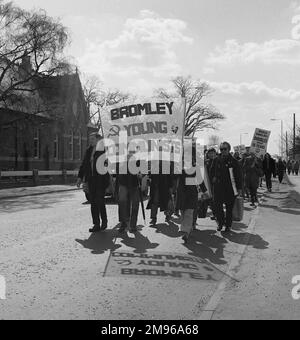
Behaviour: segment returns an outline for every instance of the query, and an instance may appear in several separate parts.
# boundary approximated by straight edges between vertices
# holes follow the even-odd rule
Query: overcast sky
[[[70,30],[72,41],[67,53],[73,56],[81,71],[98,75],[108,87],[118,88],[150,96],[153,88],[168,86],[170,78],[179,75],[190,75],[194,78],[208,81],[215,90],[209,101],[219,109],[228,119],[220,125],[216,134],[235,145],[239,144],[240,134],[249,131],[249,135],[243,135],[243,143],[250,144],[255,127],[259,127],[273,130],[269,149],[270,153],[278,153],[280,122],[271,122],[271,118],[283,119],[285,130],[292,126],[292,113],[297,113],[300,121],[300,1],[278,0],[147,0],[14,0],[15,3],[24,8],[43,8],[52,16],[59,17]],[[203,133],[205,138],[214,132]]]

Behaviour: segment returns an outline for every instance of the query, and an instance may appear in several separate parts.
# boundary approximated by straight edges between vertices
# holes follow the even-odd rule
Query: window
[[[78,144],[79,150],[79,158],[77,159],[81,160],[82,158],[82,135],[80,131],[79,134]]]
[[[57,160],[59,159],[59,138],[57,134],[55,135],[54,144],[54,159]]]
[[[69,156],[70,160],[73,160],[74,158],[74,133],[72,130],[69,137]]]
[[[34,157],[35,159],[39,159],[40,157],[40,133],[39,129],[35,129],[34,132]]]
[[[74,160],[76,160],[80,159],[80,154],[79,145],[80,139],[79,134],[76,133],[74,137]]]

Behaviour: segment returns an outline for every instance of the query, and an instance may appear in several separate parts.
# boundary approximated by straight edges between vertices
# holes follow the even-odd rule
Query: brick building
[[[38,90],[33,101],[31,97],[27,104],[20,108],[0,108],[0,171],[11,170],[25,171],[34,169],[41,170],[75,170],[79,168],[87,146],[87,139],[89,130],[95,130],[89,124],[89,117],[79,76],[76,72],[75,74],[43,78],[37,78],[33,80]],[[44,112],[33,114],[32,104],[38,101]]]

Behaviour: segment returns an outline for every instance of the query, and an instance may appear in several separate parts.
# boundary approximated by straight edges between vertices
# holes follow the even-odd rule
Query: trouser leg
[[[119,221],[122,223],[128,223],[130,219],[130,204],[128,188],[126,186],[120,185],[119,190]]]
[[[98,195],[98,199],[97,201],[100,213],[101,219],[103,224],[107,224],[108,222],[106,206],[105,201],[105,193],[103,189],[100,189]]]
[[[89,189],[91,208],[91,213],[94,226],[100,226],[99,208],[98,204],[97,195],[97,190],[95,181],[92,181],[92,179],[89,183]]]
[[[215,210],[217,222],[219,226],[223,226],[225,223],[225,218],[223,205],[223,201],[221,200],[215,200],[214,205],[215,206]]]
[[[197,209],[194,209],[193,216],[193,226],[195,229],[197,222],[198,217],[198,213]]]
[[[233,219],[233,210],[235,202],[236,199],[234,197],[233,199],[227,202],[226,203],[226,226],[227,228],[231,228],[232,227]]]
[[[272,189],[272,185],[271,174],[266,174],[266,184],[268,189]]]
[[[139,195],[139,191],[138,188],[132,188],[130,191],[130,228],[136,228],[137,224],[139,208],[140,199]]]
[[[156,221],[158,212],[159,198],[159,192],[158,188],[155,188],[154,196],[153,199],[153,203],[151,207],[151,219],[155,219]]]

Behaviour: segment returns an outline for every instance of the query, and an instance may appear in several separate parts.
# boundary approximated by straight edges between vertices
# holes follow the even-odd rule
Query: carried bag
[[[241,197],[237,197],[235,201],[234,207],[233,210],[233,221],[237,222],[241,222],[243,220],[244,216],[244,199]]]

